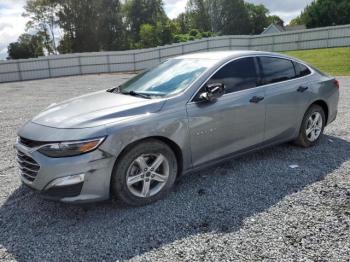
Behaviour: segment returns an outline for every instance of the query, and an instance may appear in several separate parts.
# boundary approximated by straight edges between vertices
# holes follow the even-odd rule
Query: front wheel
[[[113,173],[112,182],[112,187],[114,194],[124,202],[130,205],[139,206],[148,204],[156,201],[164,197],[171,189],[175,181],[177,173],[177,160],[175,154],[169,146],[158,140],[150,140],[139,143],[131,148],[120,157]]]
[[[326,122],[324,110],[318,105],[312,105],[305,114],[302,123],[299,135],[296,141],[295,142],[299,145],[305,147],[309,147],[315,145],[319,140],[324,130],[324,129]]]

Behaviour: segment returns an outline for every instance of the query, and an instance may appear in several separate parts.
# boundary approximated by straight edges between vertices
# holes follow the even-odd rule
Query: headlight
[[[79,155],[90,152],[96,149],[101,145],[105,138],[106,137],[101,137],[103,138],[98,138],[94,139],[78,141],[68,142],[64,142],[48,144],[40,147],[38,150],[41,153],[47,156],[56,158],[63,157],[67,157]]]

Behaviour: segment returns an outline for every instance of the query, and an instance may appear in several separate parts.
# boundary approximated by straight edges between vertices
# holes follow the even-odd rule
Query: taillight
[[[340,85],[338,80],[336,79],[334,79],[333,82],[338,89],[340,88]]]

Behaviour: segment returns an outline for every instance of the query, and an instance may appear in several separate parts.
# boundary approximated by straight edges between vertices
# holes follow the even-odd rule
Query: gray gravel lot
[[[114,86],[127,79],[130,75],[92,75],[23,82],[0,84],[0,141],[3,145],[0,154],[0,261],[114,261],[128,259],[136,261],[224,261],[228,260],[241,261],[350,261],[350,78],[341,77],[341,98],[337,120],[326,129],[326,134],[318,146],[310,149],[304,149],[285,144],[244,156],[182,178],[168,198],[149,206],[138,208],[126,207],[113,200],[84,206],[72,206],[43,200],[21,185],[14,159],[15,153],[12,147],[19,127],[37,113],[52,103],[85,93]],[[290,169],[290,164],[297,164],[300,168]]]

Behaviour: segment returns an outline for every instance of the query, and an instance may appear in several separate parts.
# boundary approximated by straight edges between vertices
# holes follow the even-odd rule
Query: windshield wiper
[[[106,90],[107,92],[114,93],[119,93],[120,92],[119,87],[120,86],[116,87],[113,87]]]
[[[152,95],[150,94],[135,92],[136,91],[123,92],[120,90],[120,86],[116,87],[114,87],[107,90],[107,92],[116,93],[118,93],[126,95],[136,96],[148,99],[152,99],[151,98]]]
[[[141,93],[133,91],[128,91],[130,92],[121,92],[121,94],[131,95],[132,96],[136,96],[148,99],[151,99],[151,95],[149,94]]]

